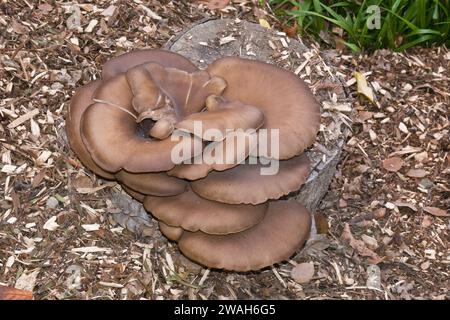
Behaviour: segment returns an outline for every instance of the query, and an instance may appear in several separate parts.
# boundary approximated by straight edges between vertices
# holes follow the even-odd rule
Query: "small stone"
[[[294,267],[291,272],[291,276],[294,280],[295,281],[300,284],[308,283],[312,278],[314,274],[315,270],[314,269],[314,264],[311,262],[307,263],[301,263]]]
[[[49,197],[46,202],[46,207],[51,209],[55,209],[58,205],[59,204],[58,200],[55,197],[51,196],[53,197]]]

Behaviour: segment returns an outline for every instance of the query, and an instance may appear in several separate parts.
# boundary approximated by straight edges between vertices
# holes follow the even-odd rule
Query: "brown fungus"
[[[159,227],[162,234],[167,238],[172,241],[178,241],[184,232],[182,228],[178,227],[173,227],[166,224],[161,221],[159,221]]]
[[[147,139],[139,136],[137,132],[138,123],[147,118],[157,121],[164,119],[172,121],[176,121],[185,115],[201,110],[208,95],[221,93],[224,84],[217,78],[211,79],[207,73],[201,71],[190,74],[184,71],[171,68],[165,68],[155,63],[151,63],[134,68],[145,68],[148,72],[148,77],[144,77],[139,72],[139,79],[146,80],[150,83],[155,83],[159,90],[155,90],[154,95],[164,96],[166,103],[154,109],[139,105],[133,105],[135,97],[143,87],[138,85],[128,78],[134,79],[136,73],[121,74],[103,82],[95,91],[93,99],[96,103],[87,108],[83,115],[81,122],[81,130],[83,141],[95,162],[107,171],[116,172],[122,169],[135,173],[162,171],[170,170],[176,164],[172,162],[172,150],[181,140],[167,138],[162,140]],[[185,135],[183,141],[186,145],[190,146],[188,154],[182,154],[183,159],[188,159],[201,152],[201,143],[195,143],[196,136]]]
[[[180,179],[168,176],[165,172],[149,173],[130,173],[122,170],[116,173],[116,179],[121,183],[131,189],[145,195],[163,196],[173,196],[185,192],[187,187],[187,182]]]
[[[203,178],[207,176],[210,171],[223,171],[237,166],[246,160],[249,155],[257,146],[257,135],[253,132],[249,131],[232,131],[226,135],[224,140],[210,143],[206,145],[202,154],[190,160],[188,164],[183,163],[176,166],[168,172],[169,175],[180,178],[190,180],[195,180]]]
[[[96,80],[78,89],[72,99],[69,108],[68,116],[66,119],[66,130],[70,146],[84,165],[86,166],[95,173],[102,177],[109,179],[114,179],[114,174],[107,172],[96,164],[92,159],[82,140],[80,132],[80,123],[82,115],[89,106],[93,103],[92,98],[94,92],[102,82],[100,80]]]
[[[216,171],[210,173],[203,179],[191,181],[192,190],[202,197],[216,201],[233,204],[257,204],[262,203],[270,199],[277,199],[294,191],[299,189],[301,185],[305,182],[310,170],[310,163],[308,157],[304,154],[288,160],[279,161],[279,172],[273,175],[261,175],[261,171],[262,165],[249,164],[249,163],[242,164],[232,169],[221,172]]]
[[[101,80],[94,81],[77,91],[71,102],[67,124],[67,133],[71,146],[83,164],[102,177],[117,180],[128,194],[144,203],[145,208],[158,220],[161,232],[170,240],[177,241],[182,252],[189,258],[208,267],[239,271],[258,270],[288,258],[306,241],[311,225],[311,217],[303,205],[290,201],[275,200],[300,188],[307,178],[310,168],[308,157],[301,153],[313,143],[319,128],[319,105],[303,81],[293,74],[269,64],[233,57],[218,59],[205,70],[199,70],[186,58],[171,52],[150,49],[131,52],[111,60],[104,65]],[[261,134],[266,130],[280,133],[274,136]],[[196,131],[196,121],[202,124],[201,132]],[[275,163],[274,172],[263,174]],[[216,131],[208,136],[205,131]],[[180,162],[174,162],[174,154]]]
[[[257,205],[238,205],[226,204],[201,198],[190,190],[179,195],[170,197],[157,197],[147,196],[144,200],[144,205],[147,211],[151,212],[157,219],[170,226],[179,227],[192,232],[201,231],[210,234],[226,234],[239,232],[247,229],[259,223],[264,217],[267,209],[268,203]]]
[[[275,201],[270,204],[266,215],[262,222],[242,232],[225,235],[212,235],[201,232],[183,232],[178,241],[179,246],[184,255],[194,261],[212,268],[239,271],[246,271],[257,270],[288,259],[306,241],[310,231],[311,223],[311,216],[304,206],[296,202],[290,201]]]
[[[309,89],[304,82],[293,73],[263,62],[233,57],[227,57],[216,60],[206,70],[213,76],[219,76],[227,81],[227,87],[221,96],[230,101],[237,101],[257,107],[264,113],[265,119],[262,129],[274,129],[279,130],[279,155],[273,154],[270,149],[267,155],[261,155],[283,160],[300,154],[314,142],[320,123],[320,107]],[[270,147],[271,141],[267,143]]]

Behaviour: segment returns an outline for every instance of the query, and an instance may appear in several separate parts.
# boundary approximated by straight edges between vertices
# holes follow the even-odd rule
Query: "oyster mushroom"
[[[228,101],[240,101],[245,104],[257,107],[264,113],[265,121],[261,129],[274,129],[279,130],[279,151],[278,155],[270,149],[272,141],[268,141],[268,154],[253,154],[260,156],[264,156],[282,160],[291,158],[302,153],[305,149],[313,143],[319,129],[320,121],[320,107],[306,84],[293,73],[263,62],[235,57],[224,57],[213,62],[205,69],[213,76],[218,76],[226,80],[227,86],[222,95]]]
[[[180,138],[176,139],[167,138],[162,140],[146,138],[138,135],[138,126],[144,120],[149,118],[154,121],[180,119],[184,116],[202,109],[207,96],[220,93],[223,89],[224,83],[218,78],[210,78],[208,74],[202,71],[191,73],[171,68],[165,68],[155,63],[149,63],[134,68],[147,70],[143,72],[134,72],[130,70],[125,74],[121,74],[104,81],[95,91],[93,99],[96,103],[88,107],[81,118],[81,131],[83,142],[95,162],[106,171],[116,172],[122,169],[134,173],[153,172],[170,170],[175,164],[172,160],[172,149],[180,143]],[[147,80],[149,86],[158,87],[153,92],[154,96],[164,96],[166,103],[153,108],[146,105],[135,104],[134,98],[144,87],[136,80]],[[196,136],[185,135],[182,142],[188,146],[188,154],[181,154],[182,160],[191,158],[201,152],[202,145],[195,142]],[[158,102],[158,97],[153,100]]]
[[[270,204],[265,218],[258,224],[253,227],[241,232],[225,235],[212,235],[201,232],[192,232],[184,231],[181,236],[177,235],[179,247],[183,254],[194,261],[212,268],[240,271],[258,270],[287,259],[304,243],[309,235],[311,224],[311,216],[304,206],[296,202],[290,201],[275,201]]]
[[[114,175],[111,173],[104,170],[94,162],[83,142],[80,133],[80,123],[81,117],[85,110],[93,103],[92,98],[93,94],[101,83],[101,80],[95,80],[77,90],[71,100],[68,113],[66,120],[66,131],[70,146],[82,163],[96,174],[107,179],[114,179]]]
[[[173,196],[185,192],[187,188],[187,181],[168,176],[165,172],[147,173],[131,173],[121,170],[115,176],[119,182],[131,189],[142,194],[158,196]]]
[[[257,205],[238,205],[226,204],[201,198],[190,190],[186,192],[173,197],[159,197],[147,196],[144,200],[144,208],[159,220],[169,226],[180,227],[191,232],[202,231],[209,234],[225,234],[239,232],[247,229],[259,223],[264,217],[267,209],[268,203]]]
[[[197,180],[191,182],[191,186],[194,192],[204,198],[220,202],[235,204],[257,204],[262,203],[270,199],[277,199],[293,191],[298,190],[305,181],[310,171],[310,163],[308,157],[303,154],[292,159],[279,161],[279,172],[273,175],[261,175],[261,171],[262,165],[257,165],[248,163],[242,164],[231,169],[222,172],[216,171],[209,173],[205,178]]]

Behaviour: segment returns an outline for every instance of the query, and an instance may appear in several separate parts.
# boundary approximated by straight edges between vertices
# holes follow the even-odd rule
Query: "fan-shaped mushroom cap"
[[[253,227],[242,232],[225,235],[211,235],[201,232],[183,232],[178,241],[181,252],[192,260],[211,268],[241,271],[257,270],[287,259],[304,243],[309,235],[311,224],[311,216],[304,206],[296,202],[290,201],[276,201],[270,203],[266,216],[261,222]]]
[[[184,119],[176,124],[175,127],[193,134],[198,134],[195,129],[196,122],[202,124],[202,131],[200,133],[202,139],[213,141],[222,141],[228,133],[233,130],[240,129],[244,130],[251,129],[257,129],[263,125],[264,121],[264,114],[256,107],[244,104],[238,101],[234,101],[220,104],[211,111],[195,113],[188,116]],[[212,137],[206,136],[203,133],[213,129],[221,133],[220,137],[210,136]]]
[[[94,93],[96,103],[87,108],[81,119],[81,133],[83,141],[93,160],[106,171],[116,172],[122,169],[135,173],[162,171],[169,170],[174,167],[171,156],[172,149],[180,142],[175,139],[153,140],[139,136],[138,132],[137,115],[131,104],[133,97],[125,75],[119,75],[103,82]],[[199,138],[185,136],[182,142],[191,147],[187,155],[181,154],[182,159],[188,159],[200,153],[202,145],[193,141]]]
[[[222,172],[216,171],[209,173],[205,178],[191,182],[191,186],[194,192],[204,198],[216,201],[233,204],[257,204],[262,203],[270,199],[276,199],[298,189],[305,182],[310,170],[310,163],[308,157],[304,154],[287,160],[279,161],[279,171],[274,175],[262,175],[260,170],[263,165],[246,163]]]
[[[257,224],[263,219],[267,209],[268,203],[257,205],[234,205],[221,203],[201,198],[190,190],[176,196],[168,197],[157,197],[147,196],[144,201],[144,205],[147,211],[151,212],[157,219],[170,226],[181,227],[185,230],[194,232],[199,230],[209,234],[226,234],[240,232],[249,228]]]
[[[182,235],[184,231],[182,228],[178,227],[173,227],[166,224],[161,221],[159,221],[159,227],[162,234],[167,238],[172,241],[178,241],[179,239]]]
[[[265,121],[261,129],[279,129],[279,158],[269,153],[271,158],[287,159],[300,154],[314,142],[320,123],[320,107],[306,84],[293,73],[263,62],[233,57],[226,57],[217,60],[207,67],[207,71],[213,76],[223,77],[227,83],[227,87],[222,95],[226,99],[232,101],[238,100],[245,104],[251,105],[259,108],[265,114]],[[271,141],[267,144],[270,148]]]
[[[180,179],[168,176],[165,172],[151,173],[131,173],[121,170],[116,175],[117,180],[124,185],[143,194],[158,196],[173,196],[185,192],[187,187],[187,182]]]
[[[93,103],[92,97],[95,90],[97,89],[101,82],[99,80],[95,80],[77,90],[71,101],[69,108],[68,116],[66,120],[66,130],[69,142],[71,147],[83,164],[97,174],[108,179],[113,179],[114,175],[102,169],[93,161],[81,139],[80,128],[80,123],[82,115],[87,108]]]
[[[176,177],[183,179],[191,180],[195,180],[200,179],[206,177],[211,170],[212,170],[212,166],[203,162],[202,159],[202,154],[193,159],[194,163],[188,164],[178,164],[172,169],[166,172],[168,175]],[[196,159],[200,159],[198,163],[195,163]]]
[[[107,61],[103,66],[102,73],[102,78],[106,80],[120,74],[125,72],[130,69],[143,63],[156,62],[166,67],[171,67],[187,71],[188,72],[193,72],[198,70],[196,66],[186,58],[176,53],[164,50],[154,49],[144,49],[130,52],[119,56]]]
[[[195,180],[203,178],[209,174],[212,170],[221,171],[227,170],[237,166],[246,160],[250,153],[257,147],[257,136],[256,132],[237,130],[227,134],[225,139],[221,141],[212,142],[206,146],[203,153],[192,160],[192,163],[188,164],[180,164],[176,166],[168,172],[169,175],[180,178],[190,180]]]

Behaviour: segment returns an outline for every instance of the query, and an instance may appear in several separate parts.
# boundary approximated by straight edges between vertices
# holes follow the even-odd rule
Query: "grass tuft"
[[[269,0],[268,3],[276,14],[280,17],[287,18],[290,25],[296,25],[299,34],[311,34],[319,39],[323,38],[323,34],[332,34],[336,45],[345,45],[353,51],[359,51],[369,49],[390,48],[397,51],[402,51],[410,47],[418,45],[445,44],[450,45],[450,0],[350,0],[346,1],[324,0]],[[379,19],[379,26],[375,24],[377,15]]]

